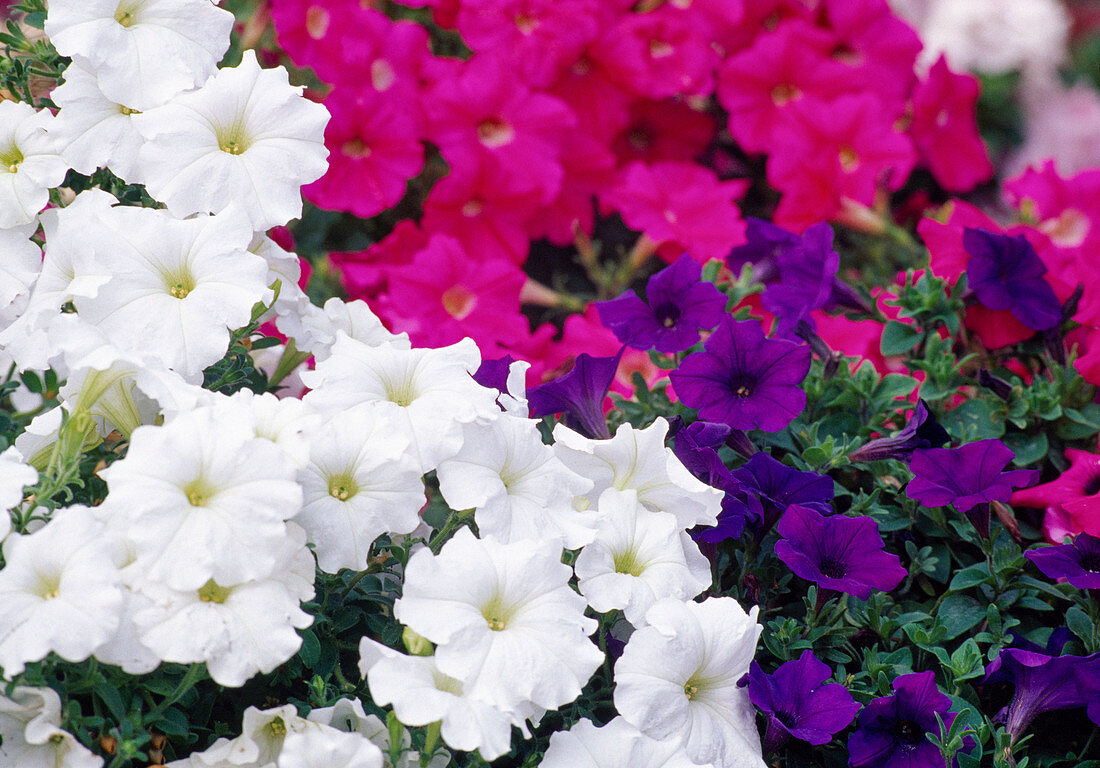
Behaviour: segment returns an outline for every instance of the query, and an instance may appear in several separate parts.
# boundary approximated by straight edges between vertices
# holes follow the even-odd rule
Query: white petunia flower
[[[135,614],[134,620],[143,643],[165,661],[184,663],[205,662],[212,678],[225,687],[240,687],[257,673],[268,673],[295,655],[303,640],[296,630],[310,626],[313,618],[300,609],[300,602],[313,596],[313,560],[305,546],[305,533],[296,525],[289,523],[287,536],[276,551],[276,562],[271,576],[239,584],[223,585],[212,578],[196,590],[175,590],[150,581],[140,585],[153,604]]]
[[[86,659],[117,630],[123,605],[123,597],[119,573],[103,535],[104,527],[87,508],[74,506],[66,509],[35,533],[27,535],[13,534],[4,541],[3,550],[6,566],[0,572],[0,666],[8,678],[22,672],[26,663],[41,660],[52,651],[66,660],[76,662]]]
[[[511,544],[477,540],[468,529],[462,529],[436,556],[426,549],[413,554],[407,566],[403,597],[394,604],[395,618],[437,645],[435,659],[440,671],[463,682],[465,695],[508,711],[529,703],[550,710],[574,700],[604,658],[589,638],[597,623],[584,615],[584,600],[568,586],[572,570],[561,562],[561,548],[554,542],[523,541]]]
[[[450,346],[437,349],[399,349],[388,345],[370,346],[339,333],[330,357],[317,363],[316,370],[302,375],[304,382],[314,390],[304,399],[323,411],[337,412],[359,403],[374,402],[395,412],[403,432],[410,436],[413,451],[423,472],[433,469],[443,460],[455,456],[463,443],[462,424],[498,417],[500,411],[495,402],[495,391],[480,386],[471,377],[480,365],[480,353],[475,343],[469,338]]]
[[[319,566],[324,572],[337,573],[340,569],[365,570],[372,542],[382,533],[410,534],[420,523],[419,511],[427,501],[418,461],[408,453],[409,440],[392,410],[367,403],[340,413],[309,434],[310,446],[309,464],[298,475],[303,491],[303,508],[296,521],[306,529],[310,542],[314,544]]]
[[[24,500],[24,487],[33,485],[37,482],[38,474],[34,468],[23,461],[23,455],[14,447],[10,447],[0,453],[0,509],[5,511],[17,506]],[[5,515],[0,515],[0,540],[7,534],[3,528]]]
[[[276,566],[279,546],[287,537],[286,521],[301,508],[301,491],[294,479],[295,467],[283,451],[267,439],[256,438],[247,413],[229,409],[204,408],[179,416],[164,426],[142,426],[134,431],[127,456],[100,473],[111,489],[102,514],[119,515],[130,523],[129,535],[147,577],[179,590],[195,590],[212,580],[225,587],[267,577]]]
[[[143,110],[158,106],[180,92],[199,85],[216,70],[217,64],[228,49],[234,16],[207,0],[51,0],[44,30],[58,52],[95,74],[101,90],[111,99],[130,108]]]
[[[0,102],[0,229],[31,223],[49,200],[49,190],[60,185],[64,179],[68,169],[58,153],[57,143],[47,132],[47,128],[55,118],[48,110],[37,111],[28,104],[5,100]]]
[[[484,759],[491,761],[510,751],[511,729],[515,718],[492,706],[463,695],[463,683],[439,671],[434,657],[405,655],[365,637],[360,642],[360,671],[369,684],[372,699],[381,706],[392,706],[399,721],[404,725],[416,727],[441,722],[441,735],[444,742],[453,749],[469,752],[477,750]],[[522,719],[514,724],[522,726]]]
[[[654,604],[645,615],[649,626],[637,630],[630,638],[614,670],[614,704],[625,720],[653,739],[682,743],[687,756],[695,763],[713,763],[716,768],[765,768],[755,721],[755,711],[746,692],[736,684],[748,671],[761,629],[756,620],[758,606],[747,614],[733,598],[723,597],[696,603],[667,599]]]
[[[383,763],[381,750],[370,741],[362,736],[323,726],[288,734],[276,763],[277,768],[350,768],[381,768]]]
[[[63,73],[64,82],[52,91],[50,97],[59,108],[56,118],[49,126],[49,133],[57,139],[62,158],[67,165],[80,173],[88,175],[103,167],[107,167],[118,177],[129,183],[141,183],[141,178],[138,152],[144,140],[133,124],[132,116],[135,111],[104,95],[94,74],[77,63],[71,63]]]
[[[220,211],[234,203],[244,208],[256,232],[286,223],[302,214],[301,187],[321,177],[327,169],[327,150],[322,139],[329,114],[323,106],[303,98],[301,87],[291,87],[285,68],[261,70],[253,51],[247,50],[239,67],[222,69],[200,89],[179,96],[163,106],[135,116],[135,124],[146,140],[139,155],[149,192],[177,216]]]
[[[277,321],[278,328],[296,343],[298,349],[309,352],[319,362],[330,356],[341,331],[350,338],[371,347],[387,345],[406,350],[412,348],[407,333],[392,334],[364,301],[358,300],[346,302],[334,297],[327,300],[323,309],[311,304],[303,305],[299,310],[282,314]]]
[[[420,753],[411,750],[411,738],[406,730],[402,735],[402,754],[396,765],[390,763],[389,752],[390,743],[388,727],[378,716],[365,714],[359,699],[340,698],[330,707],[314,709],[307,715],[306,719],[350,733],[357,733],[371,741],[382,751],[384,768],[420,768]],[[450,764],[450,756],[445,750],[437,752],[428,764],[427,768],[444,768]]]
[[[599,497],[598,531],[594,541],[582,550],[575,563],[575,571],[580,581],[578,587],[593,609],[602,613],[617,609],[623,610],[627,620],[636,627],[644,625],[646,612],[658,599],[671,598],[689,600],[706,590],[711,584],[710,564],[674,517],[670,513],[649,511],[637,502],[636,492],[608,489]]]
[[[111,245],[100,253],[101,263],[111,271],[111,279],[92,296],[77,296],[73,300],[80,318],[92,324],[123,350],[156,355],[170,368],[191,380],[199,380],[204,368],[222,358],[230,342],[230,330],[247,325],[253,308],[266,292],[266,262],[246,250],[253,236],[250,226],[238,209],[181,221],[160,210],[118,206],[103,212],[104,236]]]
[[[270,237],[262,233],[255,233],[248,250],[252,253],[263,258],[268,267],[265,283],[270,286],[279,281],[279,293],[272,309],[261,318],[263,322],[268,322],[285,313],[298,313],[306,306],[313,307],[308,296],[299,285],[302,274],[301,261],[297,255],[282,248]],[[273,293],[270,289],[264,299],[265,303],[270,304]]]
[[[19,296],[29,294],[42,268],[42,251],[30,238],[38,227],[32,223],[0,230],[0,309],[8,307]]]
[[[618,717],[601,727],[596,727],[591,720],[581,720],[568,730],[554,733],[551,737],[549,747],[539,765],[540,768],[713,768],[709,766],[698,766],[687,758],[679,744],[674,741],[659,742],[645,736],[622,718]]]
[[[637,491],[639,501],[648,508],[674,514],[682,529],[700,525],[715,525],[724,493],[707,485],[693,476],[665,444],[668,422],[658,417],[648,428],[636,429],[628,423],[621,425],[612,439],[591,440],[560,424],[554,428],[555,451],[564,464],[577,473],[594,481],[594,487],[587,498],[593,505],[607,488]]]
[[[528,419],[500,417],[486,424],[475,423],[464,425],[463,446],[457,455],[442,462],[437,470],[441,493],[453,510],[474,509],[480,536],[507,543],[524,539],[559,539],[567,549],[575,549],[593,541],[595,515],[577,511],[573,505],[574,498],[587,492],[593,483],[570,470],[555,457],[553,449],[543,443],[536,422]]]
[[[0,764],[20,768],[100,768],[103,764],[102,758],[95,756],[72,735],[59,727],[62,719],[60,698],[53,689],[16,686],[9,697],[0,695]]]

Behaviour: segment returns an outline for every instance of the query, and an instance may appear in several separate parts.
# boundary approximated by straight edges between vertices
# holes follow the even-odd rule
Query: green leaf
[[[950,591],[955,592],[963,591],[986,582],[991,579],[987,563],[982,562],[969,567],[957,573],[952,579],[949,588]]]
[[[149,724],[153,727],[170,736],[186,736],[190,732],[191,727],[184,713],[175,707],[170,707],[156,720]]]
[[[999,401],[976,399],[967,401],[944,414],[940,419],[942,426],[956,439],[963,442],[999,438],[1005,433],[1005,414],[1003,404]]]
[[[886,323],[881,338],[881,353],[888,356],[908,353],[916,346],[922,335],[914,326],[891,320]]]
[[[954,594],[945,598],[936,614],[937,621],[945,628],[946,632],[943,639],[952,640],[978,624],[986,617],[986,608],[974,598],[964,595]]]
[[[124,719],[126,714],[126,708],[121,696],[116,688],[112,685],[105,681],[100,681],[95,684],[94,689],[95,694],[100,698],[107,707],[111,714],[116,720],[120,721]]]
[[[1078,637],[1085,642],[1087,648],[1091,643],[1094,630],[1094,625],[1087,613],[1077,606],[1073,606],[1066,612],[1066,626]]]
[[[301,631],[303,641],[301,649],[298,654],[307,668],[314,668],[320,660],[321,650],[321,645],[316,635],[309,628]]]

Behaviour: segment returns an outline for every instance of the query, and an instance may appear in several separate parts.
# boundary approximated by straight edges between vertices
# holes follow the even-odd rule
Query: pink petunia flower
[[[424,96],[422,103],[428,120],[429,136],[452,167],[474,168],[484,163],[490,164],[502,183],[532,181],[537,185],[548,203],[560,190],[563,174],[560,159],[562,134],[575,126],[576,119],[565,103],[554,97],[533,91],[517,81],[507,61],[495,55],[478,54],[463,64],[454,77],[444,77],[436,81]]]
[[[645,233],[657,243],[674,243],[702,264],[711,259],[725,259],[731,248],[744,242],[745,224],[734,201],[742,196],[749,186],[744,180],[722,181],[709,169],[690,163],[663,161],[649,165],[635,161],[625,169],[618,184],[601,196],[601,203],[619,212],[628,227]]]
[[[915,163],[916,156],[910,139],[895,129],[894,120],[884,109],[884,104],[871,93],[845,95],[831,101],[808,97],[792,103],[789,108],[791,117],[776,128],[775,143],[784,149],[769,156],[766,174],[770,183],[785,194],[776,215],[776,222],[786,228],[800,231],[814,222],[835,217],[841,211],[844,198],[871,206],[879,189],[897,190],[906,181]]]
[[[716,132],[716,127],[714,119],[703,112],[693,109],[681,101],[640,99],[634,102],[630,110],[630,121],[615,139],[612,147],[620,163],[625,164],[631,161],[653,162],[663,160],[694,161],[705,151],[712,141]]]
[[[538,210],[529,220],[527,233],[530,240],[544,238],[557,245],[566,245],[574,241],[576,229],[591,236],[595,225],[595,196],[614,182],[616,166],[615,158],[602,142],[581,131],[573,131],[564,139],[562,161],[565,174],[561,191],[552,202]]]
[[[499,345],[520,339],[527,322],[520,312],[520,293],[526,280],[525,274],[511,262],[503,260],[475,260],[468,255],[456,239],[443,235],[434,235],[408,264],[387,269],[387,291],[376,302],[377,313],[396,331],[407,331],[414,345],[436,347],[453,344],[468,336],[477,342],[486,356],[493,357]]]
[[[1069,468],[1053,481],[1037,486],[1016,491],[1012,496],[1011,504],[1039,508],[1060,508],[1065,514],[1059,521],[1074,534],[1082,531],[1094,536],[1100,535],[1100,455],[1076,449],[1066,449],[1065,457],[1070,463]]]
[[[419,138],[417,116],[407,100],[366,89],[337,89],[326,98],[325,104],[332,116],[325,130],[325,143],[329,150],[329,169],[322,178],[303,189],[305,197],[323,209],[350,211],[361,218],[369,218],[397,204],[405,195],[407,181],[417,175],[424,166],[424,150]]]
[[[428,237],[412,220],[402,219],[389,234],[363,251],[355,252],[335,252],[329,254],[329,259],[339,273],[342,284],[350,300],[356,299],[371,300],[385,289],[388,268],[410,263],[414,255],[427,245]]]
[[[929,167],[937,181],[946,189],[953,192],[964,192],[993,177],[994,169],[978,130],[976,115],[976,106],[980,92],[980,84],[974,76],[950,72],[945,58],[941,56],[914,90],[912,96],[912,119],[910,132],[923,160]]]
[[[808,95],[831,100],[850,89],[849,68],[832,58],[833,36],[803,20],[793,20],[780,25],[773,31],[761,33],[750,47],[728,58],[719,72],[718,101],[729,113],[729,131],[747,152],[779,151],[783,146],[776,143],[775,129],[785,119],[788,106]]]

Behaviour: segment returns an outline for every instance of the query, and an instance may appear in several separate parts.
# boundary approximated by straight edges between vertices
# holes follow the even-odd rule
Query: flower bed
[[[1052,0],[966,5],[876,0],[759,1],[450,0],[368,3],[350,0],[26,0],[9,6],[0,77],[0,507],[0,766],[236,768],[535,768],[1100,766],[1100,402],[1100,176],[1084,143],[1036,164],[1044,122],[1021,128],[1015,104],[1052,85],[1071,33],[1068,12]],[[975,48],[973,36],[1014,29],[1011,46]],[[1079,41],[1075,65],[1087,73],[1096,51]]]

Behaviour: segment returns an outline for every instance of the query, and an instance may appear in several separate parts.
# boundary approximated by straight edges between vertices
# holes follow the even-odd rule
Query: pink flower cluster
[[[565,245],[592,233],[598,219],[616,214],[669,261],[685,251],[701,262],[722,258],[745,238],[738,201],[749,191],[748,168],[759,159],[768,184],[780,194],[775,222],[798,232],[816,221],[844,219],[853,204],[869,206],[903,185],[916,166],[925,166],[948,191],[965,192],[994,173],[974,122],[978,83],[938,62],[922,79],[913,68],[922,44],[914,31],[892,13],[885,0],[489,0],[403,0],[409,6],[428,8],[447,39],[430,42],[428,29],[410,20],[395,20],[357,0],[272,0],[279,44],[297,64],[312,68],[332,89],[323,99],[333,116],[326,135],[332,168],[304,192],[315,205],[371,218],[405,200],[423,212],[418,221],[405,220],[364,252],[333,255],[351,298],[366,298],[390,326],[409,331],[415,345],[435,346],[472,336],[488,358],[507,353],[535,362],[532,379],[569,361],[574,352],[569,323],[561,341],[547,325],[532,331],[520,311],[527,279],[522,268],[533,240]],[[584,335],[610,336],[590,316],[576,316]],[[434,55],[432,45],[459,49],[458,37],[471,53],[465,58]]]

